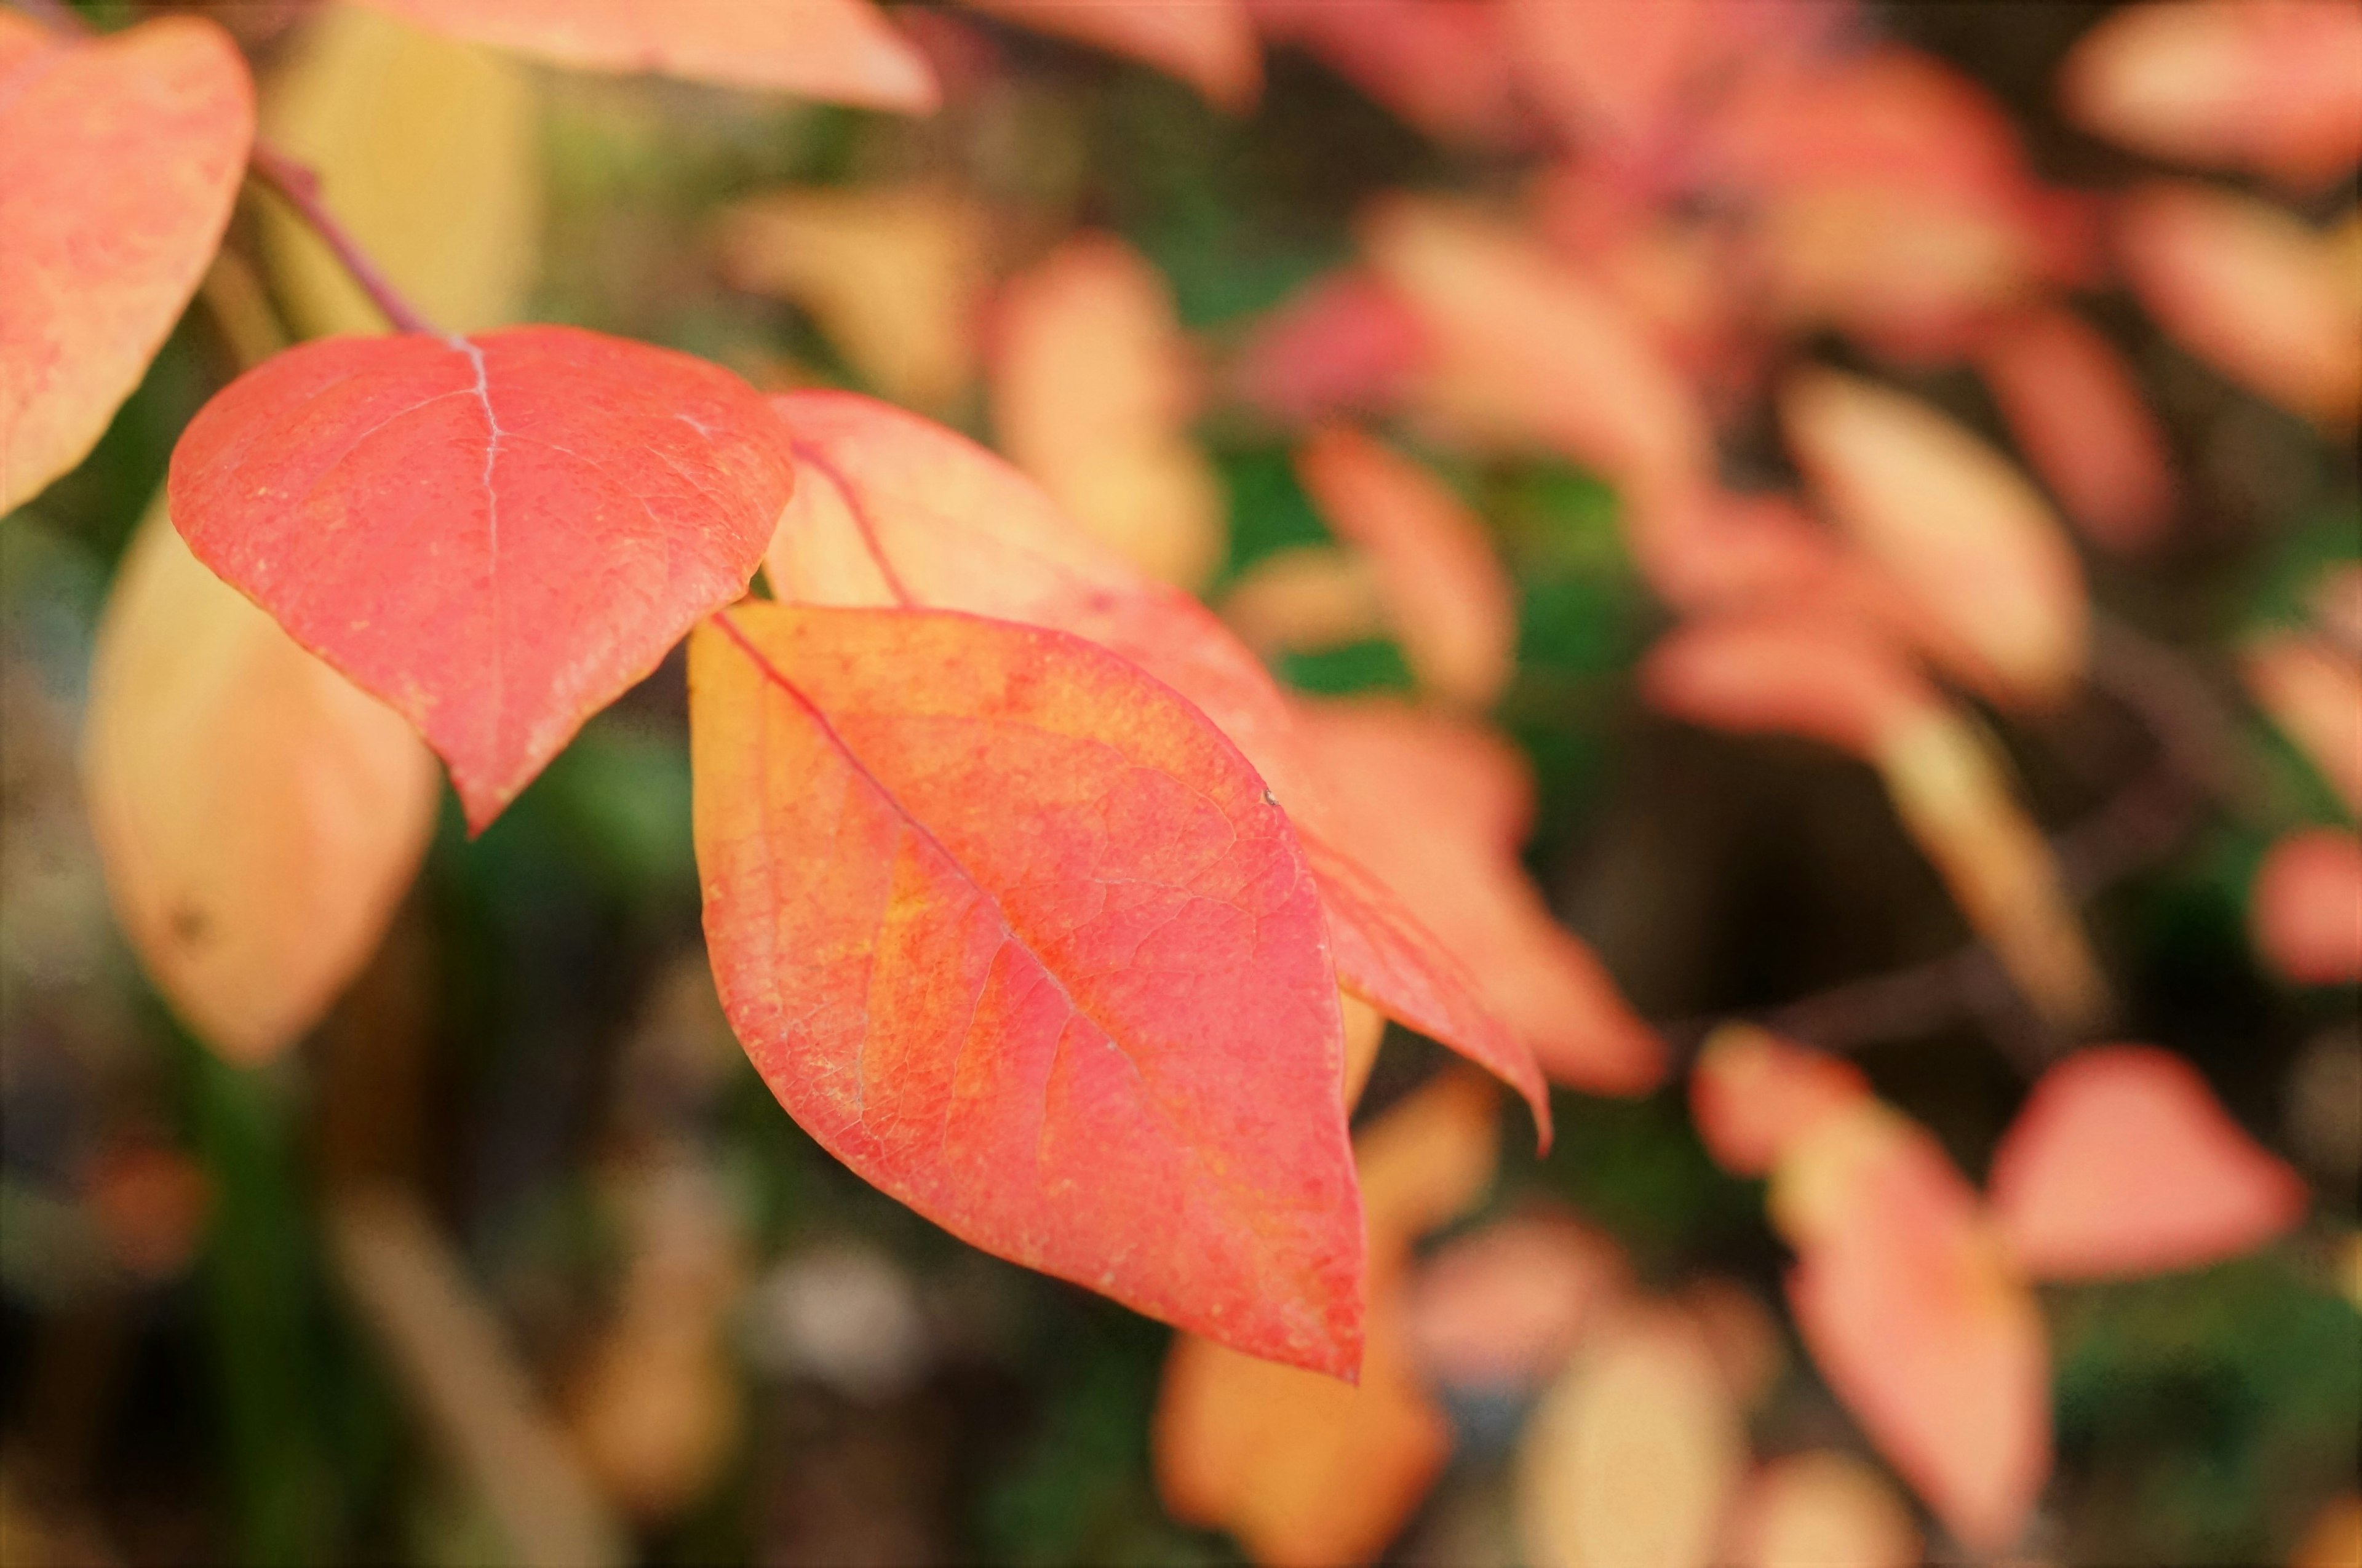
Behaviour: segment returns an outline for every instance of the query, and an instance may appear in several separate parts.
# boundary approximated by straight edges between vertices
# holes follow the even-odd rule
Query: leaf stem
[[[443,336],[405,301],[348,233],[326,208],[320,198],[317,173],[258,138],[251,149],[248,169],[251,176],[287,203],[317,235],[381,313],[400,332]]]

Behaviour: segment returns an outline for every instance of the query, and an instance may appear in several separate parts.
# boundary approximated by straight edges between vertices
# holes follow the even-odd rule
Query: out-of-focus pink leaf
[[[2362,668],[2315,635],[2282,632],[2259,638],[2246,650],[2244,671],[2249,690],[2279,727],[2298,745],[2351,812],[2362,816]]]
[[[2296,832],[2280,838],[2267,855],[2252,888],[2249,923],[2256,946],[2268,964],[2285,978],[2305,985],[2350,984],[2362,979],[2362,839],[2351,833],[2324,828]]]
[[[1893,736],[1944,710],[1942,700],[1894,646],[1859,627],[1806,623],[1783,613],[1725,614],[1684,624],[1657,642],[1640,669],[1640,690],[1648,701],[1661,712],[1697,723],[1740,733],[1783,734],[1815,739],[1873,763]]]
[[[1805,1342],[1825,1377],[1882,1454],[1962,1542],[1979,1552],[1996,1552],[2018,1539],[2051,1466],[2048,1354],[2044,1323],[2031,1291],[2016,1272],[1972,1191],[1930,1134],[1872,1099],[1823,1122],[1791,1148],[1773,1174],[1772,1217],[1799,1253],[1788,1278],[1788,1299]]]
[[[1297,453],[1296,472],[1334,534],[1367,553],[1396,639],[1420,684],[1449,701],[1481,709],[1497,696],[1512,673],[1517,630],[1515,591],[1478,516],[1428,469],[1357,431],[1340,425],[1320,430]]]
[[[1696,74],[1727,37],[1721,25],[1728,9],[1709,0],[1609,0],[1606,3],[1567,4],[1562,0],[1503,0],[1510,59],[1524,87],[1566,138],[1619,161],[1636,160],[1663,136]]]
[[[2332,425],[2351,424],[2362,403],[2362,299],[2344,274],[2334,245],[2286,211],[2248,196],[2189,183],[2159,182],[2133,193],[2118,213],[2117,246],[2127,279],[2147,310],[2176,340],[2232,380],[2303,415]]]
[[[1749,1479],[1733,1512],[1727,1536],[1730,1568],[1912,1568],[1921,1562],[1921,1540],[1909,1509],[1875,1469],[1851,1455],[1831,1450],[1813,1450],[1783,1457],[1760,1467]]]
[[[2362,8],[2312,0],[2198,0],[2194,3],[2135,5],[2114,11],[2082,37],[2061,68],[2059,90],[2067,116],[2083,127],[2151,156],[2179,163],[2255,171],[2302,188],[2334,181],[2362,160]]]
[[[1529,1045],[1552,1079],[1597,1093],[1641,1093],[1661,1081],[1665,1069],[1663,1043],[1632,1012],[1595,955],[1554,921],[1516,859],[1531,818],[1531,786],[1517,753],[1475,723],[1380,700],[1300,704],[1299,723],[1328,794],[1336,838],[1378,874],[1473,977],[1479,992]]]
[[[2047,1071],[1995,1151],[1989,1187],[1998,1230],[2021,1267],[2038,1277],[2075,1279],[2138,1275],[2197,1266],[2250,1251],[2291,1228],[2302,1217],[2307,1193],[2297,1174],[2250,1139],[2224,1111],[2201,1076],[2178,1055],[2153,1047],[2123,1045],[2083,1050]]]
[[[1408,123],[1440,140],[1496,147],[1514,138],[1520,124],[1511,89],[1510,63],[1497,7],[1455,0],[1360,0],[1349,6],[1330,0],[1249,0],[1249,7],[1265,38],[1306,50]]]
[[[1426,357],[1425,340],[1419,323],[1394,292],[1362,271],[1339,271],[1310,283],[1256,322],[1231,363],[1230,381],[1234,395],[1266,415],[1288,424],[1307,424],[1338,414],[1381,411],[1398,402]]]
[[[1790,1144],[1811,1134],[1816,1122],[1870,1096],[1869,1082],[1852,1063],[1792,1043],[1755,1026],[1729,1023],[1707,1039],[1694,1066],[1690,1085],[1691,1110],[1699,1135],[1713,1157],[1731,1172],[1744,1176],[1768,1176]]]
[[[1988,330],[1976,355],[1978,365],[2018,444],[2070,515],[2097,545],[2123,553],[2137,552],[2156,543],[2169,519],[2175,489],[2161,429],[2145,403],[2123,358],[2104,337],[2063,307],[2042,307],[2024,312]]]
[[[2048,706],[2061,699],[2083,669],[2089,613],[2080,565],[2047,506],[2004,458],[1933,407],[1896,392],[1833,370],[1811,370],[1794,375],[1783,392],[1780,409],[1792,450],[1839,523],[1981,661],[1983,687],[2003,700]]]
[[[964,4],[1000,17],[1133,59],[1190,83],[1217,106],[1238,113],[1251,107],[1261,91],[1262,69],[1255,32],[1243,0],[964,0]]]
[[[999,305],[992,369],[993,420],[1004,450],[1079,524],[1152,576],[1188,588],[1201,584],[1220,561],[1226,536],[1226,502],[1209,463],[1187,435],[1200,397],[1195,363],[1181,336],[1170,288],[1150,263],[1112,235],[1077,235],[1006,286]]]
[[[1630,1273],[1620,1248],[1608,1236],[1563,1213],[1540,1211],[1510,1217],[1448,1242],[1424,1264],[1412,1279],[1408,1308],[1410,1335],[1416,1360],[1425,1375],[1449,1386],[1486,1392],[1524,1391],[1553,1376],[1597,1312],[1630,1289]]]

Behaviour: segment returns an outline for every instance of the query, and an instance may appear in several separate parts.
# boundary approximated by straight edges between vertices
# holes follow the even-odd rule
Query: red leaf
[[[750,4],[744,0],[367,0],[424,28],[581,69],[613,72],[660,72],[681,77],[884,109],[925,113],[936,107],[939,92],[924,59],[867,0],[794,0],[794,4]]]
[[[1985,332],[1976,360],[2018,444],[2070,514],[2094,542],[2117,552],[2136,552],[2156,543],[2169,519],[2175,491],[2162,430],[2144,402],[2127,364],[2108,339],[2063,307],[2033,309]]]
[[[2257,947],[2272,967],[2289,979],[2306,985],[2350,984],[2362,979],[2362,836],[2325,827],[2291,833],[2275,843],[2260,867],[2251,895],[2250,924]]]
[[[1791,1145],[1810,1135],[1819,1121],[1870,1097],[1869,1082],[1853,1064],[1794,1043],[1758,1027],[1729,1023],[1707,1039],[1693,1070],[1690,1089],[1693,1120],[1707,1150],[1723,1167],[1742,1176],[1768,1176]]]
[[[964,0],[972,8],[1132,58],[1188,83],[1217,106],[1237,113],[1252,107],[1261,90],[1262,72],[1257,38],[1242,0]]]
[[[1425,346],[1419,323],[1390,289],[1358,271],[1339,271],[1308,284],[1257,321],[1231,365],[1231,380],[1235,394],[1260,412],[1283,422],[1308,423],[1342,412],[1380,412],[1396,403],[1424,359]]]
[[[1546,1130],[1547,1100],[1531,1058],[1474,995],[1466,976],[1383,882],[1334,846],[1296,721],[1260,662],[1193,598],[1145,577],[1081,532],[1036,485],[995,456],[946,428],[862,396],[811,391],[773,400],[793,437],[804,478],[767,558],[768,577],[780,596],[807,602],[954,609],[1054,628],[1098,643],[1187,698],[1244,752],[1292,819],[1320,884],[1341,982],[1386,1012],[1486,1066],[1526,1094]]]
[[[0,514],[14,510],[86,456],[164,341],[210,262],[231,211],[254,130],[253,90],[237,47],[215,23],[193,17],[162,17],[105,38],[65,37],[13,10],[0,12]]]
[[[1344,1129],[1341,1019],[1317,890],[1287,823],[1244,757],[1192,707],[1105,649],[1063,634],[958,614],[748,604],[727,613],[691,639],[690,673],[696,826],[708,940],[724,1007],[762,1076],[799,1123],[863,1176],[969,1241],[1254,1354],[1350,1376],[1362,1353],[1362,1220]]]
[[[2306,1205],[2305,1187],[2291,1169],[2255,1143],[2223,1110],[2200,1075],[2179,1056],[2149,1046],[2115,1046],[2086,1049],[2055,1066],[2040,1080],[1994,1154],[1989,1188],[2000,1231],[2021,1265],[2040,1277],[2076,1279],[2138,1275],[2198,1266],[2252,1250],[2298,1223]]]
[[[188,427],[173,455],[169,490],[172,517],[199,559],[265,607],[303,644],[404,714],[447,762],[472,827],[484,827],[593,713],[649,672],[697,619],[742,593],[793,485],[784,434],[758,396],[724,370],[681,354],[564,327],[532,327],[445,340],[418,336],[315,341],[266,362],[215,397]]]
[[[1787,1279],[1791,1307],[1805,1342],[1829,1384],[1879,1449],[1964,1544],[1989,1554],[2017,1540],[2050,1468],[2049,1373],[2046,1330],[2033,1294],[2016,1274],[1969,1186],[1929,1134],[1873,1100],[1821,1123],[1786,1154],[1774,1175],[1772,1216],[1800,1254]]]

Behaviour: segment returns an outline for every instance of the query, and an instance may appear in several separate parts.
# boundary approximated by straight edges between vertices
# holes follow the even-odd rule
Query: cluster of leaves
[[[1527,175],[1515,204],[1390,194],[1359,216],[1360,255],[1254,319],[1229,354],[1222,406],[1282,435],[1324,537],[1264,552],[1201,605],[1230,550],[1219,477],[1193,434],[1207,403],[1164,277],[1111,234],[1063,235],[999,288],[979,356],[990,215],[956,190],[782,190],[734,207],[718,238],[725,276],[801,304],[855,377],[894,401],[814,388],[767,395],[705,359],[569,327],[517,326],[497,246],[442,276],[398,225],[358,246],[304,171],[259,139],[245,61],[211,23],[170,17],[103,36],[0,13],[4,504],[14,508],[86,455],[197,288],[234,295],[216,252],[245,173],[277,193],[331,326],[399,329],[271,349],[194,418],[116,585],[94,672],[85,788],[119,914],[160,990],[226,1056],[259,1062],[304,1036],[369,958],[427,847],[439,757],[476,832],[687,636],[696,846],[712,972],[733,1029],[782,1106],[845,1165],[963,1239],[1179,1326],[1153,1433],[1166,1506],[1278,1562],[1365,1560],[1397,1534],[1451,1452],[1438,1387],[1551,1386],[1524,1430],[1518,1496],[1528,1553],[1548,1562],[1914,1560],[1919,1528],[1874,1468],[1832,1451],[1751,1464],[1744,1415],[1768,1386],[1775,1328],[1743,1294],[1645,1292],[1615,1242],[1560,1214],[1514,1216],[1419,1256],[1493,1177],[1497,1096],[1459,1068],[1348,1136],[1387,1019],[1439,1042],[1524,1095],[1548,1143],[1551,1082],[1604,1096],[1654,1090],[1674,1058],[1524,878],[1532,781],[1485,719],[1516,668],[1518,595],[1442,452],[1552,455],[1613,484],[1630,559],[1676,618],[1642,665],[1643,699],[1694,723],[1819,741],[1868,763],[1968,921],[2055,1038],[2102,1032],[2112,988],[2078,911],[2079,877],[2035,825],[1984,712],[2031,727],[2069,711],[2112,645],[2077,547],[2134,561],[2166,541],[2179,489],[2166,438],[2121,353],[2068,299],[2120,280],[2191,355],[2332,434],[2350,430],[2362,384],[2354,223],[2329,236],[2262,198],[2175,180],[2104,196],[2043,183],[1997,105],[1931,58],[1858,39],[1845,7],[1802,4],[967,3],[1142,60],[1234,111],[1256,102],[1264,39],[1304,50],[1437,141]],[[1870,1443],[1959,1542],[1991,1552],[2020,1540],[2052,1468],[2049,1353],[2031,1281],[2140,1276],[2237,1256],[2299,1226],[2308,1195],[2169,1053],[2102,1044],[2050,1066],[1975,1191],[1936,1143],[1835,1057],[1734,1026],[1689,1067],[1696,1132],[1728,1172],[1766,1177],[1797,1333]],[[2273,0],[2127,9],[2083,40],[2060,84],[2070,116],[2139,151],[2320,192],[2362,158],[2362,13]],[[651,71],[902,113],[991,91],[997,35],[917,7],[376,0],[404,25],[593,71]],[[2252,904],[2258,951],[2296,984],[2362,979],[2362,566],[2310,585],[2308,622],[2252,636],[2242,656],[2255,701],[2317,767],[2346,820],[2279,823]],[[2040,486],[1989,441],[1890,381],[1800,359],[1816,333],[1905,374],[1971,367]],[[1418,700],[1308,701],[1265,671],[1385,637]],[[1732,483],[1731,456],[1775,423],[1798,485]],[[999,457],[935,420],[963,398],[985,358]]]

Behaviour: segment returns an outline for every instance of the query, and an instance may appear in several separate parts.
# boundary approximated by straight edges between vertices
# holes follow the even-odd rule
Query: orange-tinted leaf
[[[1497,1072],[1526,1093],[1546,1130],[1547,1100],[1532,1059],[1475,996],[1466,975],[1382,882],[1330,843],[1325,812],[1295,719],[1261,663],[1192,597],[1148,580],[1069,522],[1040,488],[995,456],[944,427],[863,397],[805,392],[773,400],[791,434],[804,477],[767,558],[767,575],[782,597],[817,603],[919,606],[953,609],[1056,628],[1099,643],[1187,697],[1241,747],[1291,817],[1319,880],[1341,981],[1385,1011]]]
[[[1530,821],[1530,784],[1520,758],[1500,739],[1475,723],[1383,701],[1302,704],[1297,714],[1326,785],[1336,841],[1364,860],[1473,980],[1478,991],[1523,1039],[1551,1078],[1601,1093],[1640,1093],[1662,1080],[1663,1043],[1628,1009],[1595,955],[1553,920],[1516,858]],[[1525,1081],[1506,1064],[1495,1069],[1514,1085]],[[1323,845],[1308,846],[1319,864]]]
[[[2093,541],[2114,551],[2135,552],[2155,544],[2169,520],[2175,495],[2161,428],[2143,400],[2127,365],[2111,343],[2073,314],[2055,306],[2025,312],[1982,336],[1978,364],[2020,447],[2073,519]]]
[[[432,829],[438,790],[433,760],[403,719],[300,647],[266,615],[193,560],[160,505],[141,525],[121,568],[97,638],[83,746],[83,793],[118,916],[148,974],[195,1032],[232,1060],[252,1063],[278,1054],[315,1024],[370,956],[421,861]]]
[[[1519,127],[1508,56],[1497,7],[1450,0],[1361,0],[1348,7],[1328,0],[1249,0],[1250,10],[1265,38],[1300,46],[1414,127],[1440,140],[1497,145],[1512,139]]]
[[[1524,236],[1478,214],[1438,202],[1404,198],[1385,203],[1364,227],[1371,265],[1418,320],[1430,350],[1416,397],[1431,419],[1478,441],[1544,445],[1645,495],[1694,481],[1706,470],[1710,437],[1695,397],[1624,309],[1588,279]]]
[[[1567,1215],[1544,1210],[1505,1219],[1445,1244],[1420,1266],[1412,1281],[1408,1301],[1409,1331],[1418,1365],[1428,1376],[1449,1386],[1493,1393],[1523,1391],[1554,1376],[1596,1313],[1629,1291],[1630,1270],[1615,1241]]]
[[[1341,1021],[1317,890],[1286,820],[1244,758],[1197,710],[1106,650],[1061,633],[938,612],[839,610],[753,603],[728,612],[691,638],[690,670],[697,836],[709,944],[724,1008],[767,1083],[802,1126],[859,1174],[974,1243],[1261,1356],[1347,1375],[1360,1361],[1362,1234],[1343,1123]]]
[[[1922,1561],[1920,1536],[1909,1510],[1876,1470],[1852,1456],[1830,1450],[1816,1450],[1780,1458],[1760,1468],[1749,1482],[1730,1521],[1728,1561],[1734,1568],[1913,1568]]]
[[[1236,395],[1264,414],[1287,423],[1308,423],[1340,413],[1381,411],[1397,401],[1422,362],[1426,345],[1418,320],[1392,291],[1361,272],[1345,271],[1315,281],[1260,319],[1240,348],[1229,376]]]
[[[1679,1309],[1661,1307],[1632,1311],[1594,1331],[1572,1365],[1533,1414],[1521,1442],[1515,1482],[1517,1511],[1527,1559],[1540,1568],[1609,1568],[1643,1563],[1663,1568],[1705,1568],[1713,1562],[1720,1518],[1745,1463],[1745,1435],[1729,1390],[1702,1329]]]
[[[84,458],[140,379],[203,277],[230,215],[254,129],[253,87],[234,43],[212,22],[190,17],[161,17],[105,38],[64,37],[12,9],[0,13],[0,514],[14,510]]]
[[[686,78],[890,110],[924,113],[936,107],[938,90],[924,60],[868,0],[799,0],[788,5],[750,5],[739,0],[366,0],[423,27],[579,69],[614,72],[655,71]]]
[[[1297,454],[1296,472],[1334,534],[1367,553],[1406,660],[1423,686],[1452,701],[1481,708],[1496,697],[1512,674],[1518,629],[1514,590],[1478,516],[1431,472],[1351,427],[1330,426],[1315,435]]]
[[[2347,1568],[2362,1560],[2362,1493],[2347,1492],[2324,1504],[2312,1520],[2290,1562],[2290,1568]]]
[[[1793,377],[1781,398],[1783,425],[1798,461],[1841,524],[1948,629],[1980,657],[1986,687],[2004,698],[2046,704],[2057,701],[2081,673],[2085,655],[2088,611],[2079,564],[2044,502],[2007,461],[1964,428],[1915,399],[1835,371],[1813,370]]]
[[[1716,1030],[1699,1054],[1690,1083],[1691,1111],[1700,1137],[1714,1158],[1733,1173],[1745,1176],[1767,1176],[1792,1144],[1810,1135],[1816,1122],[1869,1097],[1869,1082],[1852,1063],[1802,1046],[1751,1025],[1729,1024]]]
[[[2286,407],[2326,424],[2349,424],[2362,406],[2362,301],[2343,271],[2336,246],[2286,211],[2246,195],[2192,184],[2161,182],[2136,192],[2121,210],[2117,240],[2127,279],[2147,310],[2174,339],[2234,381]]]
[[[2303,985],[2336,985],[2362,981],[2362,837],[2330,828],[2290,833],[2275,844],[2260,867],[2251,894],[2250,926],[2257,948],[2278,974]]]
[[[651,670],[698,618],[738,596],[754,571],[793,484],[784,433],[756,393],[724,370],[681,354],[565,327],[531,327],[449,339],[415,336],[319,340],[269,360],[213,399],[185,431],[173,455],[169,491],[173,519],[199,559],[265,607],[298,640],[409,718],[447,764],[472,827],[486,825],[591,715]]]
[[[1180,332],[1169,287],[1149,263],[1111,235],[1075,237],[1007,286],[999,304],[992,369],[994,425],[1004,451],[1092,535],[1156,578],[1194,589],[1218,567],[1226,544],[1227,503],[1206,456],[1187,437],[1200,396],[1195,367]]]
[[[2155,157],[2176,162],[2257,171],[2301,187],[2334,181],[2362,160],[2362,10],[2308,0],[2201,0],[2197,3],[2136,5],[2118,9],[2080,39],[2061,70],[2060,93],[2068,116],[2086,128]]]
[[[1427,1086],[1358,1138],[1355,1152],[1368,1226],[1369,1338],[1358,1387],[1242,1354],[1203,1339],[1182,1338],[1168,1357],[1152,1435],[1157,1486],[1168,1510],[1184,1521],[1230,1530],[1257,1563],[1310,1568],[1364,1562],[1376,1556],[1413,1513],[1450,1454],[1451,1427],[1413,1371],[1404,1329],[1403,1270],[1412,1242],[1474,1203],[1490,1180],[1497,1156],[1496,1095],[1484,1081],[1458,1073]]]
[[[1564,0],[1503,0],[1507,51],[1521,83],[1568,138],[1620,160],[1636,160],[1646,154],[1681,111],[1694,75],[1717,42],[1727,38],[1732,8],[1706,0],[1607,0],[1604,3],[1566,4]]]
[[[1772,1212],[1800,1256],[1788,1277],[1789,1300],[1802,1337],[1827,1382],[1884,1456],[1964,1544],[1991,1553],[2018,1538],[2051,1464],[2048,1357],[2044,1323],[2030,1289],[2020,1280],[1971,1190],[1931,1136],[1873,1100],[1821,1123],[1775,1170]]]
[[[1220,617],[1247,646],[1267,658],[1282,653],[1332,648],[1385,635],[1386,625],[1376,575],[1367,557],[1326,546],[1305,546],[1283,549],[1263,557],[1239,577],[1220,600]]]
[[[2252,1250],[2297,1224],[2306,1206],[2305,1187],[2291,1169],[2255,1143],[2224,1110],[2200,1075],[2180,1057],[2151,1046],[2112,1046],[2081,1051],[2047,1072],[1994,1153],[1989,1188],[1999,1231],[2021,1266],[2039,1277],[2076,1279],[2144,1275],[2197,1266]]]
[[[1243,0],[963,0],[972,8],[1134,59],[1188,83],[1215,105],[1238,113],[1252,107],[1262,87],[1261,58],[1255,32]]]
[[[1734,732],[1783,734],[1815,739],[1873,763],[1894,736],[1942,712],[1942,699],[1895,647],[1862,628],[1824,622],[1806,623],[1786,613],[1765,612],[1715,616],[1681,625],[1654,645],[1640,670],[1640,690],[1651,705],[1678,718]]]
[[[2362,668],[2318,637],[2299,634],[2275,634],[2257,640],[2247,648],[2243,666],[2248,687],[2273,722],[2295,743],[2351,812],[2362,816]]]
[[[725,215],[721,239],[722,271],[734,285],[793,301],[808,308],[855,370],[895,401],[939,408],[961,393],[976,373],[977,317],[988,282],[988,219],[980,209],[950,189],[915,187],[778,190],[739,204]]]

